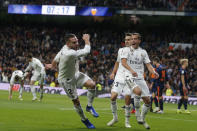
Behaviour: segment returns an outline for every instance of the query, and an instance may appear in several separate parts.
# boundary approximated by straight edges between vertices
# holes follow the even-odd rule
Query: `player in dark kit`
[[[168,82],[169,80],[168,75],[166,70],[166,66],[161,64],[160,63],[160,59],[157,57],[156,56],[153,60],[153,65],[155,66],[156,70],[156,71],[159,75],[159,78],[154,80],[155,84],[155,85],[157,89],[156,91],[157,93],[159,104],[159,111],[156,111],[156,113],[162,114],[164,113],[163,108],[163,99],[162,94],[166,83],[166,86],[169,86],[169,82]]]
[[[188,66],[188,59],[181,59],[180,61],[181,67],[179,71],[180,77],[180,82],[179,86],[181,99],[179,100],[178,105],[177,113],[182,113],[181,109],[180,111],[182,104],[184,104],[185,112],[185,113],[190,114],[191,112],[187,110],[188,96],[188,86],[189,88],[188,83],[188,74],[186,70],[186,69]]]
[[[151,99],[151,103],[150,112],[158,112],[159,111],[158,100],[156,97],[157,91],[157,86],[155,81],[156,81],[154,74],[151,74],[150,78],[151,76],[151,82],[150,89],[152,94]],[[152,105],[154,101],[155,105],[155,109],[153,111]],[[155,72],[156,70],[156,69],[154,65],[153,65]]]

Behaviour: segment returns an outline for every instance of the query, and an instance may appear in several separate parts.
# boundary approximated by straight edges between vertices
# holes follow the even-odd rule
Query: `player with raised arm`
[[[32,101],[38,100],[37,99],[36,93],[35,89],[34,84],[36,81],[39,81],[40,87],[40,97],[39,101],[41,101],[43,97],[43,88],[44,80],[46,75],[45,71],[45,67],[44,66],[39,59],[32,57],[34,56],[30,53],[29,55],[28,53],[27,59],[29,63],[28,67],[25,70],[25,78],[30,70],[31,72],[32,70],[32,75],[31,79],[30,84],[31,91],[33,95],[33,97]]]
[[[93,107],[93,104],[94,98],[96,94],[96,89],[95,82],[90,78],[86,75],[80,72],[80,73],[84,75],[84,78],[87,78],[87,82],[85,83],[86,84],[81,86],[95,86],[95,88],[88,88],[87,97],[88,102],[86,107],[86,111],[90,113],[95,117],[99,117],[99,115],[95,110]],[[62,48],[55,57],[52,63],[54,65],[47,64],[51,67],[52,65],[54,70],[59,63],[61,54],[61,53],[67,49],[67,45],[64,45]],[[76,63],[76,72],[79,72],[79,61],[77,58]],[[77,48],[79,47],[75,47],[75,51]]]
[[[19,99],[22,100],[23,100],[22,95],[24,83],[24,76],[22,71],[21,70],[17,70],[13,72],[10,80],[9,96],[9,100],[13,99],[12,98],[12,88],[14,87],[14,83],[17,82],[19,82],[20,86],[19,91]]]
[[[135,112],[136,118],[139,124],[143,124],[146,129],[150,129],[150,127],[145,120],[145,117],[150,107],[150,94],[149,89],[144,79],[144,64],[146,65],[150,73],[155,74],[156,77],[160,76],[154,71],[154,70],[151,64],[150,65],[150,60],[147,53],[144,49],[140,48],[139,45],[141,42],[141,35],[138,33],[132,33],[131,40],[131,46],[129,47],[125,47],[123,51],[122,49],[121,61],[122,65],[127,69],[127,72],[125,72],[126,76],[126,81],[129,86],[133,88],[132,90],[135,95],[134,100],[136,112],[136,114]],[[143,106],[142,107],[141,114],[139,110],[140,108],[140,98],[142,98],[144,102]]]
[[[125,127],[127,128],[131,128],[130,122],[129,122],[131,106],[130,107],[131,97],[131,91],[130,89],[125,82],[124,69],[121,63],[120,57],[122,50],[122,48],[120,48],[118,52],[118,57],[111,75],[110,74],[110,79],[114,79],[115,76],[115,78],[111,92],[111,108],[113,116],[113,119],[109,122],[107,124],[108,126],[112,126],[114,124],[118,122],[117,110],[117,106],[116,102],[117,96],[121,94],[125,95]],[[130,46],[130,40],[131,34],[129,33],[128,32],[125,36],[125,46]]]
[[[57,54],[55,58],[52,62],[52,64],[47,64],[45,65],[47,69],[49,68],[54,69],[59,62],[58,67],[59,71],[58,76],[58,81],[62,87],[63,87],[69,98],[71,98],[73,102],[76,111],[80,117],[82,122],[86,125],[87,128],[95,128],[95,126],[91,123],[89,121],[86,117],[80,104],[80,102],[77,93],[77,86],[84,86],[90,89],[94,92],[87,97],[91,98],[89,99],[89,103],[92,104],[93,98],[94,100],[95,87],[95,83],[91,78],[84,74],[80,72],[79,73],[78,67],[79,69],[78,58],[86,55],[91,52],[90,51],[90,37],[88,34],[84,34],[82,38],[85,42],[85,47],[82,49],[77,50],[78,45],[78,41],[77,37],[73,34],[68,34],[66,37],[66,44],[64,48]],[[91,106],[90,108],[95,111],[93,107]]]
[[[181,67],[179,71],[180,77],[180,82],[179,86],[181,99],[179,100],[178,105],[177,113],[182,113],[181,108],[182,104],[184,104],[185,112],[185,113],[189,114],[191,113],[188,109],[187,111],[188,96],[188,87],[189,89],[188,80],[188,71],[187,73],[186,69],[188,66],[188,59],[181,59],[180,61]]]
[[[155,79],[154,84],[155,82],[156,89],[157,87],[156,93],[158,97],[159,105],[159,110],[157,110],[154,112],[161,114],[163,114],[164,113],[163,108],[163,99],[162,94],[165,87],[165,85],[169,87],[170,85],[169,86],[169,81],[168,74],[166,70],[166,66],[162,64],[160,64],[160,60],[159,57],[154,57],[153,60],[153,65],[154,65],[156,69],[155,71],[159,74],[159,78]]]

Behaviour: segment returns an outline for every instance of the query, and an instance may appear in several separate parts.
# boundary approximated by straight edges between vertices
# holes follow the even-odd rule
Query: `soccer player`
[[[126,81],[129,86],[133,88],[133,92],[135,95],[134,100],[136,112],[136,114],[135,112],[136,118],[139,124],[143,124],[146,129],[150,129],[150,127],[145,120],[145,116],[147,113],[150,107],[150,94],[149,89],[144,79],[144,62],[147,67],[150,73],[154,74],[156,77],[157,79],[159,76],[154,70],[151,64],[150,65],[150,60],[147,53],[144,49],[140,48],[139,45],[141,42],[141,35],[138,33],[132,33],[131,40],[131,46],[129,47],[125,47],[123,51],[122,49],[121,61],[122,65],[128,70],[125,72],[127,79]],[[144,102],[141,113],[140,114],[139,108],[140,110],[140,100],[141,96]]]
[[[129,122],[131,106],[130,107],[131,99],[131,91],[130,89],[127,85],[125,81],[124,70],[124,69],[121,63],[120,56],[123,48],[120,48],[118,52],[118,57],[111,75],[110,74],[110,79],[114,79],[115,76],[115,78],[114,83],[111,92],[111,108],[113,116],[113,119],[109,122],[107,124],[108,126],[112,126],[114,124],[118,122],[117,110],[117,106],[116,101],[118,95],[120,94],[124,94],[125,96],[125,127],[127,128],[131,128],[130,122]],[[125,46],[130,46],[130,40],[131,34],[129,33],[127,33],[125,37]]]
[[[166,70],[166,66],[161,64],[160,65],[160,61],[159,57],[155,57],[154,59],[153,57],[153,64],[156,68],[156,72],[159,74],[159,78],[155,79],[155,82],[154,82],[157,89],[156,91],[157,93],[159,104],[159,111],[157,107],[155,112],[161,114],[163,114],[164,113],[163,108],[163,99],[162,94],[164,89],[165,83],[168,88],[169,86],[169,81],[168,74]]]
[[[24,76],[22,71],[21,70],[17,70],[13,72],[10,80],[9,96],[9,100],[13,99],[12,98],[12,89],[14,85],[15,82],[19,82],[20,83],[19,94],[19,99],[22,100],[23,100],[22,95],[24,83]]]
[[[95,110],[92,105],[93,105],[93,101],[96,93],[96,85],[95,88],[88,88],[87,96],[88,102],[87,106],[86,107],[86,111],[90,113],[95,117],[99,117],[99,115]],[[62,52],[67,49],[67,45],[64,45],[62,48],[55,57],[53,63],[53,68],[54,70],[59,63],[61,54],[61,52]],[[86,83],[87,86],[90,86],[95,85],[95,82],[90,78],[84,74],[80,72],[80,73],[84,75],[84,78],[87,78],[88,81]],[[76,63],[76,72],[79,72],[79,68],[78,63],[79,65],[79,61],[77,58]],[[77,48],[76,46],[76,48],[75,51]],[[85,86],[84,84],[83,86]]]
[[[95,89],[95,82],[90,78],[86,75],[80,72],[79,72],[78,68],[79,68],[78,62],[77,62],[79,57],[87,55],[90,51],[90,36],[87,34],[83,34],[82,38],[85,42],[85,47],[82,49],[77,50],[78,45],[78,41],[77,37],[73,34],[68,34],[66,37],[66,44],[61,51],[57,54],[55,58],[52,62],[52,64],[47,64],[45,65],[47,69],[49,68],[54,69],[59,62],[58,67],[59,71],[58,76],[58,81],[62,87],[63,87],[69,98],[71,98],[73,102],[76,111],[80,117],[82,121],[86,126],[86,127],[91,129],[96,127],[86,118],[86,117],[81,107],[79,98],[78,98],[76,86],[84,86],[90,89],[92,89],[93,92],[88,96],[91,104],[94,98]],[[91,105],[90,110],[94,110],[94,109]]]
[[[188,66],[188,59],[181,59],[180,61],[181,67],[179,71],[180,77],[180,84],[179,86],[181,98],[178,103],[178,106],[177,113],[182,113],[181,108],[182,104],[184,104],[185,112],[185,113],[189,114],[191,113],[188,109],[187,111],[188,96],[188,86],[189,88],[188,81],[188,74],[186,70],[186,69]]]
[[[154,74],[151,74],[151,81],[150,90],[152,91],[152,95],[150,99],[151,99],[150,112],[158,112],[159,110],[158,99],[156,98],[157,90],[157,86],[155,81],[156,81]],[[155,104],[155,108],[153,111],[152,105],[153,101]],[[155,70],[157,69],[155,68],[154,68]]]
[[[40,87],[40,97],[39,101],[41,101],[43,97],[43,88],[44,80],[46,75],[45,71],[45,67],[44,66],[39,59],[33,57],[31,53],[29,55],[28,53],[27,59],[29,63],[29,64],[25,70],[25,78],[30,70],[31,71],[32,71],[33,74],[31,78],[30,85],[31,91],[33,95],[33,97],[32,101],[38,100],[37,99],[36,93],[35,89],[34,84],[36,81],[39,81]]]

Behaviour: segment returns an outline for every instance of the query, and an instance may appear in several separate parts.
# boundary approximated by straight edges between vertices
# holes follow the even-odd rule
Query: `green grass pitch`
[[[8,91],[0,91],[0,131],[65,131],[76,130],[83,131],[88,130],[81,122],[79,117],[73,108],[72,102],[67,96],[59,95],[50,95],[46,94],[42,102],[31,102],[32,97],[32,93],[24,93],[23,95],[24,101],[17,100],[18,94],[19,93],[13,92],[13,100],[8,101]],[[164,114],[155,114],[149,112],[146,119],[150,126],[152,131],[197,131],[197,106],[188,106],[188,109],[192,112],[190,115],[186,114],[176,114],[177,104],[164,104]],[[119,122],[112,127],[106,126],[107,122],[111,120],[112,116],[110,108],[110,98],[96,98],[94,102],[94,107],[101,117],[95,118],[90,114],[85,111],[86,103],[87,103],[86,96],[81,96],[80,98],[82,106],[86,115],[91,122],[96,126],[95,130],[102,131],[106,130],[111,131],[118,130],[116,131],[124,130],[142,131],[146,130],[142,125],[138,125],[136,121],[135,117],[132,113],[130,121],[132,128],[128,129],[124,128],[124,111],[120,107],[124,105],[124,100],[118,100],[118,109]]]

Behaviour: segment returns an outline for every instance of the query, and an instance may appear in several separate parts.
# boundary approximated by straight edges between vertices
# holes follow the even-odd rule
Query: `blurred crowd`
[[[141,9],[148,10],[175,10],[179,11],[188,10],[192,10],[197,9],[197,4],[196,0],[27,0],[29,1],[23,0],[4,0],[4,5],[5,3],[10,4],[34,4],[57,5],[67,5],[86,6],[105,6],[119,8]]]
[[[42,63],[51,63],[51,62],[57,53],[62,47],[65,44],[64,37],[66,33],[74,33],[79,37],[80,49],[85,45],[81,39],[82,33],[90,33],[91,37],[91,52],[88,56],[84,58],[80,58],[80,70],[85,73],[89,75],[92,79],[103,86],[103,89],[108,89],[111,85],[113,81],[108,78],[112,70],[117,57],[117,53],[119,48],[124,46],[124,32],[114,32],[110,30],[104,29],[91,29],[79,31],[80,30],[62,30],[61,28],[45,27],[36,27],[36,28],[24,26],[15,26],[11,27],[1,27],[0,34],[0,82],[9,82],[11,75],[14,70],[19,69],[24,71],[28,63],[25,58],[25,57],[29,52],[33,53],[34,57],[40,59]],[[180,78],[178,74],[179,67],[179,59],[184,58],[189,58],[189,66],[188,70],[189,74],[189,82],[191,94],[197,93],[197,46],[194,46],[197,42],[196,36],[197,34],[192,35],[184,32],[178,34],[174,33],[164,32],[160,33],[152,31],[152,33],[148,32],[142,32],[143,40],[141,46],[146,49],[151,60],[155,55],[161,58],[163,64],[167,66],[170,80],[170,84],[176,95],[178,92],[178,86]],[[47,76],[44,84],[49,85],[53,83],[53,86],[58,86],[57,77],[57,70],[52,71],[50,70],[46,70]],[[193,43],[194,45],[192,48],[188,48],[184,49],[180,47],[176,49],[170,48],[168,42],[174,42]],[[149,84],[150,78],[148,73],[146,69],[145,78]],[[29,78],[26,81],[28,84]]]

